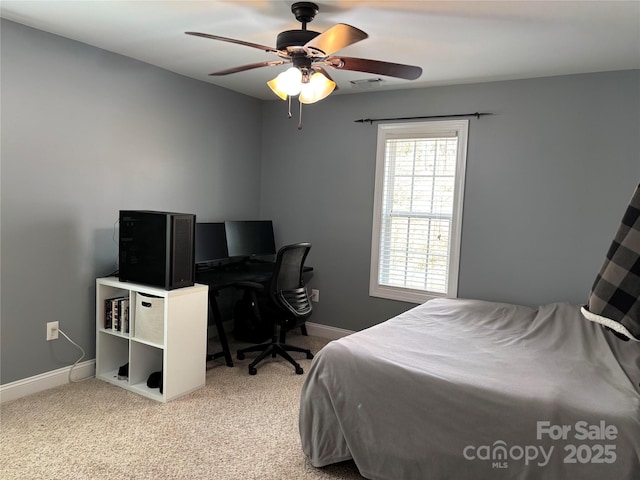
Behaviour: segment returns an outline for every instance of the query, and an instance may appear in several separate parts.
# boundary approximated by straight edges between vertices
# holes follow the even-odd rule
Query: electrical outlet
[[[311,301],[314,302],[318,303],[319,301],[319,290],[317,289],[312,289],[311,294]]]
[[[53,322],[48,322],[46,325],[47,329],[46,332],[46,339],[47,341],[54,340],[59,338],[59,323],[60,322],[57,321]]]

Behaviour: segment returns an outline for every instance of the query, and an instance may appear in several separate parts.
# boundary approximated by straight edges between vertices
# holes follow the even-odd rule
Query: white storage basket
[[[136,293],[136,298],[134,334],[135,338],[154,343],[160,344],[164,344],[164,298],[140,293]]]

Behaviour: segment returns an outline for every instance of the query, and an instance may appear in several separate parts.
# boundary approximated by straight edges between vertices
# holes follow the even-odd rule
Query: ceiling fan
[[[292,64],[291,68],[281,73],[267,84],[281,99],[290,101],[292,96],[297,96],[300,103],[313,103],[326,97],[337,87],[325,68],[363,72],[411,80],[417,79],[422,73],[421,67],[381,61],[334,55],[337,51],[367,38],[368,34],[357,28],[340,22],[321,33],[307,30],[307,26],[315,17],[319,10],[319,6],[311,2],[296,2],[290,8],[295,17],[302,25],[302,29],[282,31],[276,38],[276,48],[244,41],[200,32],[185,32],[186,34],[210,39],[243,45],[276,55],[279,59],[248,64],[208,74],[214,76],[226,75],[263,67]]]

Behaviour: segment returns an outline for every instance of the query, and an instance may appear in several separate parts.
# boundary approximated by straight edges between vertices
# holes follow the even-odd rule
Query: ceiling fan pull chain
[[[291,107],[291,97],[289,94],[288,99],[288,117],[289,119],[292,118]]]
[[[299,122],[297,128],[298,130],[302,130],[302,109],[303,103],[301,102],[299,102]]]

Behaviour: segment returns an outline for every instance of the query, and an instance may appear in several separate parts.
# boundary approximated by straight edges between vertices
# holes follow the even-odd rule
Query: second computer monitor
[[[225,226],[228,251],[230,257],[245,257],[274,255],[276,251],[272,221],[268,220],[252,221],[225,221]]]
[[[209,264],[227,258],[228,254],[225,231],[225,225],[222,221],[215,223],[196,223],[195,230],[195,263],[199,265]]]

